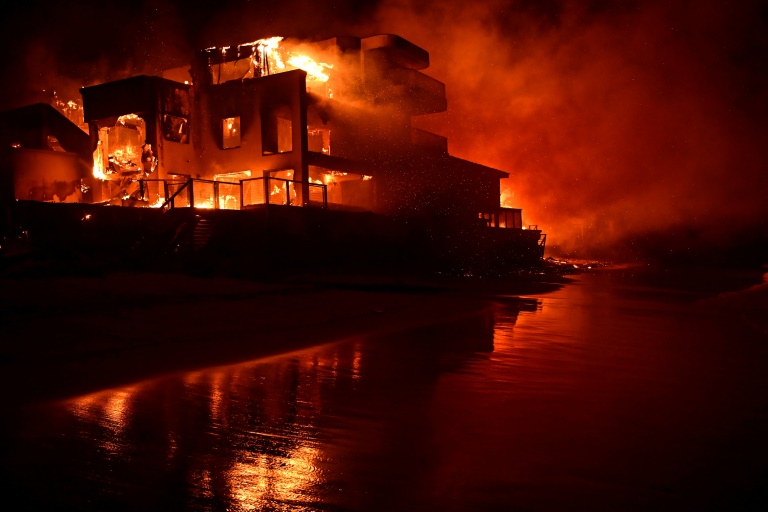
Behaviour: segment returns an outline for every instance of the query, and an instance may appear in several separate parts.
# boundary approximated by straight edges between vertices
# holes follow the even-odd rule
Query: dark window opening
[[[262,114],[262,151],[264,155],[284,153],[292,151],[292,118],[290,106],[281,106],[267,111]]]
[[[170,141],[182,143],[186,144],[189,143],[189,121],[185,118],[169,114],[163,114],[163,134],[165,139]]]

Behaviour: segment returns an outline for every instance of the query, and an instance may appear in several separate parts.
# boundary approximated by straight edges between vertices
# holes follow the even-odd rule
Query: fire
[[[108,179],[108,178],[95,162],[94,164],[93,169],[93,176],[98,179],[104,181]]]
[[[101,141],[98,141],[96,150],[94,151],[93,158],[94,163],[93,166],[93,176],[98,179],[103,181],[108,179],[104,171],[104,163],[103,158],[102,145]]]
[[[275,36],[238,45],[238,49],[242,47],[252,47],[250,69],[244,78],[250,78],[261,77],[276,73],[293,69],[301,69],[307,72],[309,79],[327,83],[331,76],[326,71],[333,68],[332,64],[316,61],[308,55],[288,50],[280,45],[284,38],[280,36]],[[231,47],[223,47],[219,49],[224,56]],[[216,48],[208,48],[212,50]]]
[[[327,82],[331,76],[325,73],[325,69],[333,69],[332,65],[325,63],[318,63],[309,57],[310,56],[289,53],[290,57],[287,62],[292,66],[306,71],[311,78],[323,82]]]
[[[347,176],[347,172],[333,171],[329,172],[331,173],[324,174],[322,176],[324,184],[329,185],[336,184],[336,176]]]
[[[123,125],[125,125],[127,120],[128,121],[139,121],[141,118],[136,114],[128,114],[118,117],[117,122]]]
[[[510,189],[506,189],[501,192],[500,199],[500,206],[508,208],[514,208],[515,206],[513,205],[514,193]]]

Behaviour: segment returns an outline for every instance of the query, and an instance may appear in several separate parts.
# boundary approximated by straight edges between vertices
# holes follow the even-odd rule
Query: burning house
[[[500,207],[500,181],[508,173],[449,155],[446,138],[415,128],[415,117],[442,112],[447,108],[444,84],[421,72],[430,65],[428,52],[396,35],[378,35],[366,38],[340,37],[313,43],[296,43],[277,37],[197,52],[189,66],[168,70],[160,76],[138,76],[82,88],[81,124],[48,105],[33,105],[1,115],[3,199],[9,230],[22,228],[32,236],[53,231],[47,218],[58,203],[77,204],[77,231],[82,239],[120,239],[114,250],[141,247],[145,251],[201,254],[215,246],[227,254],[251,254],[250,262],[304,262],[306,258],[359,264],[386,259],[399,265],[409,261],[455,272],[496,272],[542,259],[545,236],[533,226],[523,229],[521,210]],[[96,237],[94,226],[97,216],[110,237]]]

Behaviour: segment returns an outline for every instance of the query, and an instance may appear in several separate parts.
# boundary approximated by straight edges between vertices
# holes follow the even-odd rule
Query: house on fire
[[[262,251],[283,235],[283,253],[307,251],[306,244],[336,245],[333,254],[354,254],[360,247],[387,244],[399,254],[415,243],[433,258],[444,258],[458,269],[537,261],[543,257],[545,235],[533,226],[524,230],[521,209],[500,207],[500,181],[508,173],[449,155],[446,138],[415,128],[413,121],[417,116],[442,112],[447,108],[444,84],[422,73],[429,65],[429,53],[400,37],[386,34],[364,38],[340,37],[313,43],[294,43],[277,37],[221,48],[210,48],[197,52],[189,66],[165,71],[161,76],[138,76],[82,88],[82,119],[68,119],[52,106],[39,104],[0,114],[2,191],[1,202],[11,225],[30,223],[32,203],[88,204],[89,216],[104,215],[93,207],[114,206],[154,213],[128,213],[155,226],[163,223],[174,226],[170,242],[178,251],[186,224],[189,251],[198,251],[217,238],[226,239],[227,224],[240,226],[230,238],[242,240],[245,232],[260,234],[245,249]]]

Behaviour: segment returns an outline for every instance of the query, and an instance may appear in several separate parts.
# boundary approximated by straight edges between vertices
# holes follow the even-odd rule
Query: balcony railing
[[[263,177],[242,180],[238,182],[228,182],[191,178],[185,181],[173,180],[139,180],[141,198],[152,206],[160,207],[165,211],[175,208],[189,207],[193,208],[238,210],[258,205],[276,205],[299,206],[296,187],[302,184],[298,181],[279,178]],[[308,205],[316,207],[327,208],[327,188],[325,184],[309,183],[309,192]]]

